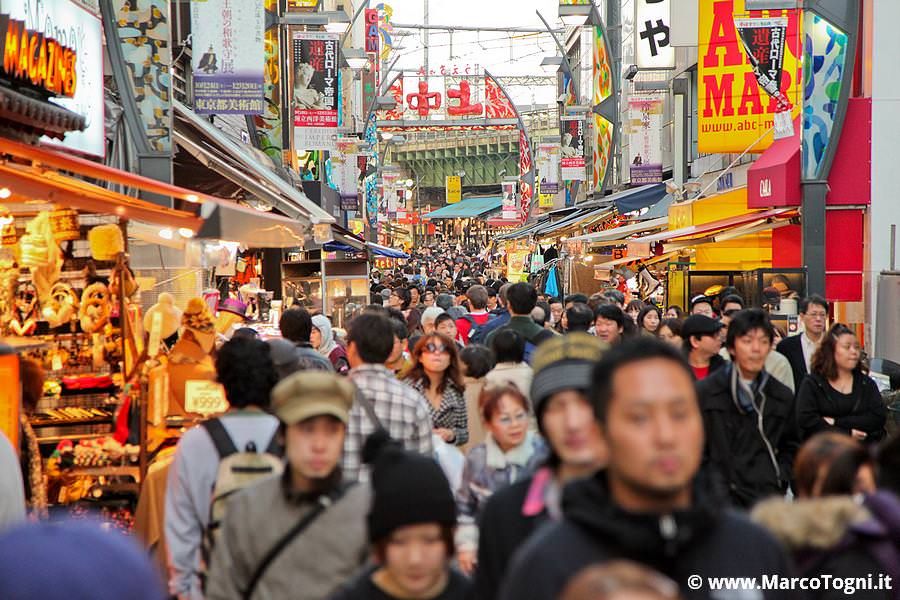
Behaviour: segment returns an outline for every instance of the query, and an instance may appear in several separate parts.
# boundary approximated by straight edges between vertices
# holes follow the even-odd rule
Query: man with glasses
[[[799,388],[801,382],[810,371],[810,366],[813,355],[823,340],[826,330],[829,308],[829,304],[827,300],[817,295],[813,295],[801,300],[799,308],[800,312],[799,316],[804,330],[797,335],[788,337],[779,343],[776,350],[787,358],[791,366],[795,387]]]

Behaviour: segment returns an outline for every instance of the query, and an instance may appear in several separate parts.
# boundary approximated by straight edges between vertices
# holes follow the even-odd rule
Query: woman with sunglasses
[[[480,511],[494,492],[532,474],[546,457],[545,446],[541,437],[529,429],[530,415],[529,402],[515,384],[508,383],[501,386],[488,387],[482,392],[479,402],[482,417],[487,434],[484,442],[472,448],[467,456],[462,482],[456,494],[459,513],[459,526],[456,538],[460,568],[467,574],[472,574],[477,553],[478,533],[476,523]]]
[[[811,370],[800,386],[797,397],[798,424],[801,432],[801,439],[805,440],[822,431],[835,431],[847,434],[865,444],[875,443],[883,438],[885,431],[886,409],[876,385],[867,375],[861,363],[861,352],[856,334],[845,325],[839,323],[833,326],[823,339],[811,362]]]
[[[457,346],[453,340],[437,332],[421,336],[414,348],[411,359],[412,363],[402,378],[428,400],[435,434],[448,443],[458,446],[464,445],[468,440],[467,416],[464,395],[464,386],[459,361]]]

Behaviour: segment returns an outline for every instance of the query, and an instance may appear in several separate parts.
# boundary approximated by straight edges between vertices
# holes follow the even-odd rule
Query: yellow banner
[[[446,192],[447,204],[461,202],[461,176],[446,176]]]
[[[774,116],[778,101],[760,87],[735,24],[735,18],[788,18],[780,89],[793,105],[792,119],[799,114],[802,104],[801,88],[802,76],[801,56],[802,50],[800,10],[766,10],[746,11],[745,0],[699,0],[698,79],[698,151],[702,153],[738,153],[750,148],[752,152],[761,152],[773,142]]]

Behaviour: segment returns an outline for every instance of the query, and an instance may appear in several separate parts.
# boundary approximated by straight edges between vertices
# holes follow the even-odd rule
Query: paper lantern
[[[54,210],[50,214],[50,221],[54,237],[58,242],[76,240],[80,238],[80,228],[78,214],[75,209],[67,208]]]
[[[2,234],[0,234],[0,244],[5,247],[15,246],[18,240],[17,230],[14,223],[6,224],[2,229]]]
[[[104,261],[112,261],[116,259],[118,254],[124,251],[124,240],[121,229],[115,224],[107,224],[94,227],[89,231],[88,237],[91,251],[91,255],[95,260]]]

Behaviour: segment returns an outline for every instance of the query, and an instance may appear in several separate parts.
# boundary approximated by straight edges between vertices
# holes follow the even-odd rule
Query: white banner
[[[505,220],[514,220],[519,218],[519,209],[517,195],[517,182],[513,181],[504,181],[502,184],[502,211],[501,218]]]
[[[636,48],[636,65],[642,69],[670,69],[675,67],[675,54],[670,35],[671,27],[671,21],[670,0],[635,0],[635,30],[634,37]]]
[[[585,120],[580,117],[563,117],[561,121],[562,140],[561,149],[561,176],[564,181],[586,181],[585,145],[584,140],[584,134]]]
[[[537,165],[539,184],[538,190],[540,194],[555,194],[559,192],[560,163],[561,148],[559,144],[553,143],[540,143],[538,146]]]
[[[629,116],[625,132],[628,136],[629,149],[630,181],[633,186],[661,182],[663,173],[662,164],[662,146],[661,142],[663,119],[664,98],[662,94],[644,94],[631,97],[628,102]]]

